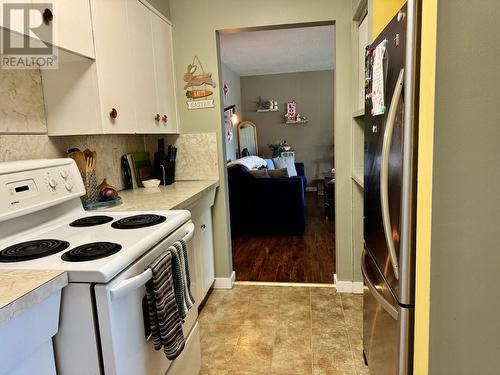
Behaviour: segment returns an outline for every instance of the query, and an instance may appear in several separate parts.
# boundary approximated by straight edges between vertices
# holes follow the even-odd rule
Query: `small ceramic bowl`
[[[158,179],[148,179],[150,180],[146,180],[142,181],[143,186],[146,188],[154,188],[159,186],[160,182],[160,180]]]

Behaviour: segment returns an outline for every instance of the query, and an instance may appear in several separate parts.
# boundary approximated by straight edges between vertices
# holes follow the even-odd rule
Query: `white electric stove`
[[[177,240],[184,239],[188,244],[188,254],[193,292],[197,290],[197,285],[192,240],[194,230],[189,211],[105,212],[85,212],[79,199],[85,192],[80,173],[72,159],[53,159],[4,163],[0,163],[0,268],[20,269],[65,270],[68,274],[69,284],[62,292],[59,332],[54,339],[57,374],[118,374],[197,374],[200,366],[200,355],[196,305],[191,309],[183,325],[186,344],[184,351],[175,361],[168,361],[162,351],[154,351],[150,336],[144,284],[152,277],[146,266]]]

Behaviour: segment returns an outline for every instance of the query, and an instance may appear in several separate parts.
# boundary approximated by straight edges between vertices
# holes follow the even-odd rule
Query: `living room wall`
[[[310,186],[316,186],[316,181],[322,178],[322,173],[330,171],[333,166],[334,116],[334,70],[290,73],[241,77],[241,97],[243,112],[243,119],[253,121],[257,126],[259,155],[266,158],[272,156],[272,152],[268,145],[285,139],[296,152],[296,161],[304,162],[306,175]],[[290,101],[296,101],[298,113],[308,117],[309,123],[300,125],[287,125],[283,122],[286,111],[286,103]],[[259,113],[256,111],[259,95],[264,100],[276,100],[279,105],[279,111]]]

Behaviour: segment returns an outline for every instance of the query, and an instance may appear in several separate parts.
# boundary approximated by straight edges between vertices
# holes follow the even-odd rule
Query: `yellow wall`
[[[418,168],[417,206],[416,280],[414,370],[414,375],[424,375],[428,374],[429,348],[430,274],[431,216],[432,210],[432,181],[433,159],[434,125],[435,76],[436,58],[436,42],[437,0],[423,0],[422,11],[421,67],[420,96]]]
[[[374,40],[385,27],[389,22],[397,13],[400,8],[406,3],[406,0],[373,0],[373,7],[372,30],[372,35]]]

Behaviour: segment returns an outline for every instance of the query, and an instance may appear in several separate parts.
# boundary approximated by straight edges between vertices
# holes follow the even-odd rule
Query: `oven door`
[[[150,278],[151,274],[144,270],[160,253],[164,251],[176,241],[182,239],[187,240],[189,269],[191,278],[191,290],[197,303],[190,310],[183,325],[184,336],[187,339],[197,319],[198,296],[196,294],[198,287],[196,278],[194,252],[192,242],[192,238],[194,231],[194,225],[190,222],[177,230],[125,270],[109,283],[95,286],[95,292],[100,335],[104,370],[106,374],[126,375],[149,374],[153,375],[166,373],[171,364],[162,350],[156,351],[151,340],[148,318],[145,284]]]

